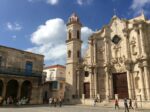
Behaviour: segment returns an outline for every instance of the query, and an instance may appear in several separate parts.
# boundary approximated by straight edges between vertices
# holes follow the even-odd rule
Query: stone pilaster
[[[129,70],[127,70],[127,78],[128,86],[128,90],[129,98],[132,99],[132,92],[131,87],[132,89],[131,84],[131,79],[130,75],[131,75]]]
[[[97,74],[97,68],[95,68],[94,73],[94,80],[95,84],[94,82],[95,95],[93,96],[97,97],[97,77],[98,79]]]
[[[142,68],[143,67],[139,66],[139,74],[141,85],[141,89],[140,87],[141,91],[141,96],[142,100],[145,100],[145,95],[144,84],[143,75]]]
[[[91,75],[90,79],[91,77],[90,90],[90,98],[93,99],[94,97],[95,92],[94,83],[94,74],[92,69],[94,68],[91,68],[91,74],[89,75]]]
[[[143,63],[144,69],[144,73],[145,79],[144,80],[145,84],[146,88],[145,86],[146,90],[146,99],[149,100],[150,100],[150,90],[149,79],[150,77],[149,76],[148,65],[146,61],[144,62]]]
[[[106,87],[105,92],[106,90],[106,100],[109,100],[110,94],[110,90],[109,77],[109,68],[107,66],[105,69],[106,78],[105,76],[106,79],[105,82]]]
[[[20,98],[21,96],[21,91],[23,80],[18,80],[18,89],[17,98]]]
[[[145,43],[144,40],[144,36],[142,28],[143,28],[142,24],[140,24],[139,27],[139,31],[140,35],[139,33],[140,37],[141,47],[140,45],[141,49],[141,54],[145,57],[147,57],[144,43]]]

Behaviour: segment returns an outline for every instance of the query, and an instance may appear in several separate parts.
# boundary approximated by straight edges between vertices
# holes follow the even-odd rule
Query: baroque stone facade
[[[35,54],[28,52],[12,48],[3,46],[0,46],[0,97],[1,95],[3,99],[8,99],[6,98],[11,97],[15,102],[16,97],[18,99],[20,99],[24,97],[28,98],[30,104],[35,104],[42,103],[42,93],[40,85],[41,81],[42,74],[43,68],[44,55]]]
[[[67,45],[67,51],[66,74],[66,78],[68,95],[67,99],[82,98],[92,99],[98,97],[101,101],[114,99],[119,97],[120,99],[127,98],[136,99],[144,101],[150,101],[150,81],[149,83],[150,75],[150,34],[150,21],[145,18],[144,14],[142,14],[138,17],[129,20],[123,19],[118,18],[117,16],[113,16],[109,24],[104,26],[99,30],[95,32],[89,37],[88,42],[88,48],[86,52],[83,57],[80,57],[81,47],[82,41],[80,37],[81,27],[82,26],[76,14],[73,14],[69,19],[67,26],[68,30],[68,34],[66,43]]]

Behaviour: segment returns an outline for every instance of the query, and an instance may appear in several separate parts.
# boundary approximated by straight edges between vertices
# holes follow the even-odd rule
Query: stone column
[[[80,71],[77,71],[77,96],[79,99],[79,89],[80,91],[79,87],[80,89],[80,83],[79,79]]]
[[[92,70],[94,68],[91,68],[91,74],[90,73],[91,77],[90,90],[90,98],[94,98],[95,93],[94,82],[95,84],[94,79],[94,72],[93,74],[94,70]]]
[[[113,87],[113,83],[112,74],[110,74],[109,78],[110,76],[109,82],[110,80],[110,86],[109,84],[110,90],[110,98],[113,99],[114,95]]]
[[[147,68],[148,65],[146,61],[144,63],[143,61],[144,71],[145,80],[144,78],[146,91],[147,99],[148,100],[150,100],[150,91],[149,78],[150,78],[149,75],[148,66]]]
[[[18,89],[17,98],[20,98],[21,97],[21,93],[22,81],[18,81],[19,87],[18,85]]]
[[[128,90],[129,98],[132,99],[132,95],[131,84],[130,72],[131,71],[127,70],[127,76],[128,86]]]
[[[132,90],[131,88],[132,92],[132,97],[134,100],[136,96],[135,91],[135,84],[134,86],[135,82],[133,75],[133,72],[130,72],[131,76],[131,80]]]
[[[95,96],[96,99],[97,95],[97,68],[95,68],[94,73],[94,83],[95,93],[94,97]]]
[[[144,43],[144,37],[142,29],[142,24],[140,24],[139,27],[140,39],[141,44],[140,48],[141,46],[141,51],[142,53],[141,54],[145,57],[147,57]]]
[[[141,83],[141,96],[142,100],[145,100],[145,96],[144,87],[144,82],[143,78],[142,67],[139,66],[139,75]]]
[[[7,83],[5,80],[3,83],[3,88],[2,97],[5,98],[6,96]]]
[[[110,95],[110,91],[109,78],[109,70],[107,66],[105,69],[106,78],[105,76],[106,80],[105,81],[106,88],[105,90],[106,92],[106,99],[108,102]]]

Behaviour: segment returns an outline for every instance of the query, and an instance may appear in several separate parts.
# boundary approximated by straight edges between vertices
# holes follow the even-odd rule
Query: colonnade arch
[[[0,96],[2,96],[3,92],[3,87],[4,85],[2,80],[0,78]]]
[[[24,98],[29,98],[30,100],[32,89],[32,83],[30,81],[26,80],[22,83],[21,88],[21,98],[26,97]]]
[[[10,80],[9,80],[6,87],[6,99],[8,97],[17,98],[18,91],[19,87],[18,81],[14,79]]]

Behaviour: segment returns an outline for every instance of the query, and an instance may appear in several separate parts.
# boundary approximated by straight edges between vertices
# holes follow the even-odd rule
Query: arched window
[[[80,39],[80,31],[78,29],[77,34],[77,39]]]
[[[71,51],[69,49],[68,54],[68,58],[72,57],[71,56]]]
[[[72,38],[71,31],[69,31],[68,36],[69,36],[69,40]]]
[[[80,58],[80,51],[77,51],[77,57]]]

